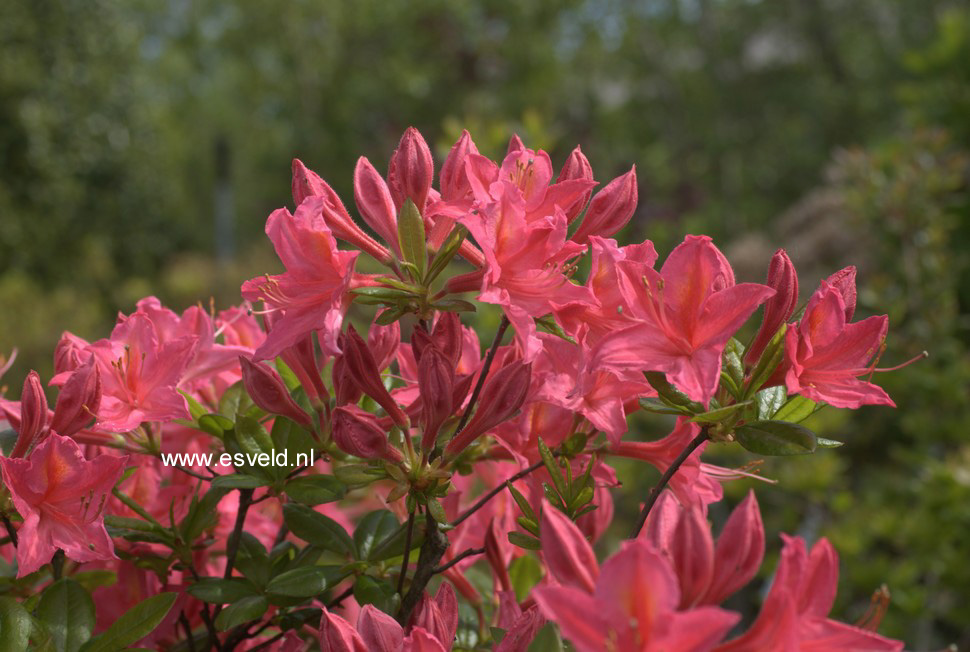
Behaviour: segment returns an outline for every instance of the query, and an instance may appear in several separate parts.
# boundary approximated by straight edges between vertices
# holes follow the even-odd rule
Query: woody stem
[[[18,545],[18,535],[11,521],[5,512],[0,512],[0,517],[8,534],[10,541],[16,549]]]
[[[483,367],[475,386],[468,405],[463,413],[455,432],[456,435],[462,431],[468,421],[480,394],[491,366],[506,330],[509,327],[510,323],[507,317],[503,316],[485,360]]]
[[[660,494],[683,463],[699,446],[709,439],[708,429],[703,426],[699,433],[674,460],[661,477],[659,481],[652,489],[638,517],[630,538],[637,538]]]

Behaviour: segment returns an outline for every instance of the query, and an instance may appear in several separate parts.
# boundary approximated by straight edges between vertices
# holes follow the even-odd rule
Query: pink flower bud
[[[335,396],[336,406],[356,403],[360,398],[363,393],[350,375],[343,355],[338,355],[334,360],[332,371],[332,380]]]
[[[748,583],[761,566],[765,549],[765,536],[760,511],[753,491],[749,491],[748,496],[735,508],[718,538],[714,552],[714,572],[712,582],[699,604],[717,605]]]
[[[367,647],[353,626],[343,618],[330,612],[324,607],[320,627],[320,646],[321,652],[369,652]]]
[[[842,297],[845,307],[845,322],[850,322],[854,313],[857,301],[856,278],[856,274],[857,270],[855,266],[849,266],[837,272],[826,279],[826,282],[835,288]]]
[[[76,336],[68,332],[64,332],[56,345],[54,359],[54,366],[56,374],[72,371],[81,365],[81,351],[88,344]]]
[[[243,356],[239,356],[244,387],[257,406],[270,413],[286,417],[311,431],[315,427],[309,415],[293,400],[282,379],[276,371],[263,364],[255,363]]]
[[[100,372],[92,355],[88,361],[73,373],[60,390],[51,423],[51,430],[63,436],[70,437],[92,422],[99,408],[102,394],[102,388]]]
[[[32,370],[28,375],[24,382],[20,405],[21,411],[18,437],[10,457],[15,458],[23,457],[34,444],[38,442],[46,434],[48,422],[48,404],[38,373]]]
[[[445,312],[440,314],[432,332],[432,336],[436,346],[452,364],[452,368],[457,368],[463,349],[463,335],[460,316],[456,313]]]
[[[456,455],[466,448],[477,437],[514,416],[521,407],[527,398],[531,382],[531,363],[527,364],[521,361],[516,361],[503,368],[489,378],[483,388],[476,411],[463,430],[450,441],[445,450],[448,455]]]
[[[411,626],[423,628],[440,641],[449,643],[454,640],[459,620],[458,604],[455,592],[450,583],[443,581],[433,601],[426,592],[420,600],[411,619]]]
[[[467,130],[464,130],[459,139],[451,149],[442,167],[440,174],[440,190],[442,199],[446,201],[454,201],[462,199],[469,193],[470,187],[465,172],[465,160],[471,154],[479,153]]]
[[[557,179],[557,183],[572,180],[581,180],[590,181],[594,180],[592,169],[588,160],[582,152],[580,147],[576,146],[566,161]],[[569,206],[562,207],[567,217],[569,224],[573,222],[587,205],[592,193],[592,188],[583,194],[581,198]]]
[[[714,564],[714,545],[708,524],[696,507],[689,507],[682,510],[673,534],[674,544],[668,550],[676,574],[679,580],[681,591],[681,608],[689,608],[698,602],[707,590],[712,580]]]
[[[432,336],[426,332],[423,328],[414,328],[411,334],[410,344],[416,363],[420,364],[421,358],[426,347],[434,346]]]
[[[591,547],[578,528],[569,518],[546,501],[543,502],[540,518],[540,531],[544,561],[552,577],[560,584],[577,587],[590,593],[594,593],[599,570],[598,563]]]
[[[775,295],[766,301],[763,320],[760,328],[745,357],[745,362],[750,365],[756,364],[770,341],[785,322],[791,317],[797,304],[799,291],[797,274],[791,261],[784,249],[779,249],[772,258],[769,267],[766,285],[777,291]]]
[[[349,214],[336,192],[314,172],[306,168],[300,160],[294,159],[292,163],[292,191],[295,204],[299,206],[307,197],[323,197],[322,215],[327,225],[335,236],[356,246],[381,262],[386,264],[392,259],[389,251],[361,229]]]
[[[402,649],[402,644],[404,637],[404,631],[394,618],[376,608],[372,605],[368,604],[361,609],[357,622],[357,629],[367,649],[373,652],[397,652]]]
[[[454,366],[433,343],[424,349],[418,367],[418,379],[422,409],[422,417],[424,429],[421,445],[423,450],[428,451],[433,449],[441,426],[452,414],[452,407],[454,379]]]
[[[511,581],[504,555],[496,533],[494,520],[490,521],[485,534],[484,543],[486,559],[492,571],[492,574],[502,591],[512,591],[512,586]]]
[[[346,372],[363,392],[375,400],[388,414],[397,425],[405,429],[409,425],[407,417],[384,386],[377,365],[371,352],[356,330],[351,326],[348,330],[344,339],[344,353],[343,357],[346,365]]]
[[[400,452],[388,445],[388,436],[378,425],[376,417],[355,406],[344,406],[334,409],[332,419],[332,437],[334,442],[342,451],[363,459],[386,459],[393,462],[399,462],[402,458]]]
[[[396,321],[388,325],[372,324],[369,329],[367,342],[380,372],[388,368],[396,356],[401,339],[400,323]]]
[[[396,211],[390,192],[384,180],[369,161],[364,157],[359,157],[354,174],[354,191],[355,201],[362,217],[369,226],[400,256],[400,251],[398,241]]]
[[[280,356],[286,364],[290,368],[300,381],[302,387],[313,404],[318,406],[322,403],[328,403],[330,397],[321,377],[321,371],[315,350],[312,335],[308,334],[292,346],[281,351]]]
[[[570,240],[584,245],[591,235],[606,237],[614,234],[629,222],[635,211],[638,198],[635,166],[627,173],[614,179],[595,195],[580,226]]]
[[[399,210],[406,199],[410,198],[422,213],[432,184],[434,170],[431,152],[425,140],[413,126],[407,128],[390,160],[388,175],[388,185],[396,210]]]

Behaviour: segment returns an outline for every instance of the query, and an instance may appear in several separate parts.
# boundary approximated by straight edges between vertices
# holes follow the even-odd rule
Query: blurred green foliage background
[[[899,410],[822,411],[814,424],[824,436],[847,441],[846,447],[804,459],[769,460],[761,470],[780,485],[759,490],[773,556],[777,557],[779,531],[831,537],[843,556],[838,618],[861,617],[872,591],[885,581],[894,597],[881,631],[923,651],[954,643],[970,648],[970,260],[970,8],[956,0],[484,0],[470,1],[180,0],[13,0],[0,9],[0,351],[20,348],[17,363],[4,379],[14,397],[28,368],[50,375],[52,346],[64,328],[93,339],[108,333],[116,310],[130,311],[136,298],[152,292],[177,309],[213,296],[220,307],[237,301],[240,280],[278,267],[261,233],[265,216],[289,199],[289,161],[296,155],[327,179],[351,205],[351,175],[357,155],[368,155],[381,169],[405,127],[415,124],[431,141],[439,163],[462,128],[469,128],[483,152],[500,157],[511,131],[560,162],[580,142],[601,182],[637,164],[642,204],[623,239],[653,238],[663,256],[687,232],[711,233],[746,280],[759,280],[775,247],[786,246],[798,267],[806,298],[821,278],[850,263],[860,266],[860,315],[889,312],[892,326],[885,366],[929,349],[930,359],[879,379],[899,403]],[[629,518],[652,478],[623,466],[620,519]],[[759,600],[752,591],[732,605],[751,614]],[[666,424],[640,421],[649,439],[659,436]],[[749,461],[727,451],[713,457],[726,464]],[[743,496],[747,482],[728,486],[732,502]]]

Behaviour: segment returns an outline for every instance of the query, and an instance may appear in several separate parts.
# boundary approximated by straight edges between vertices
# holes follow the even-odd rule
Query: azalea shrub
[[[597,188],[590,163],[577,146],[556,175],[549,156],[513,138],[501,164],[481,155],[466,131],[435,174],[431,151],[416,129],[406,130],[384,176],[364,157],[354,171],[354,203],[365,230],[330,186],[298,160],[292,167],[293,212],[283,207],[269,215],[265,229],[286,271],[243,282],[241,304],[218,311],[194,305],[179,315],[151,296],[140,301],[104,339],[90,342],[66,332],[56,346],[53,378],[28,374],[19,402],[2,397],[0,639],[9,650],[112,651],[134,646],[162,650],[410,651],[645,650],[900,650],[903,644],[876,633],[889,596],[881,590],[864,620],[849,625],[830,616],[838,579],[838,558],[831,543],[764,531],[756,495],[750,492],[715,536],[707,514],[727,481],[754,476],[751,468],[725,469],[701,460],[709,446],[741,446],[754,456],[813,454],[843,443],[818,437],[801,423],[819,409],[895,404],[872,379],[885,347],[887,316],[855,320],[855,268],[834,271],[799,307],[799,280],[791,260],[781,249],[767,263],[766,283],[737,283],[731,266],[708,236],[690,234],[662,260],[650,241],[621,246],[613,237],[630,219],[638,202],[635,169]],[[617,477],[609,463],[619,457],[649,465],[661,473],[621,546],[600,560],[592,547],[611,526]],[[781,553],[758,616],[746,619],[723,603],[746,586],[755,591],[767,545]],[[631,432],[628,418],[639,409],[669,416],[671,432]],[[477,333],[470,315],[489,303],[502,318],[493,332]],[[45,384],[59,389],[51,408]],[[356,328],[347,314],[368,315]],[[738,334],[750,320],[752,337]]]

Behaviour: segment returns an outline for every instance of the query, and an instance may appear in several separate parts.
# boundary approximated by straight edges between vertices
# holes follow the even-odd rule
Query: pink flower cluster
[[[65,332],[55,353],[57,404],[50,411],[41,378],[31,372],[18,402],[0,397],[0,414],[17,436],[0,460],[6,559],[16,562],[16,591],[55,591],[50,581],[93,568],[109,573],[113,584],[94,589],[98,625],[83,640],[111,626],[126,610],[161,594],[174,596],[140,645],[205,649],[441,651],[474,648],[524,652],[541,631],[566,638],[579,650],[898,650],[901,644],[830,618],[839,565],[830,543],[783,536],[782,558],[757,619],[746,625],[721,603],[754,580],[764,556],[765,534],[753,492],[735,510],[714,541],[707,506],[723,498],[722,482],[750,474],[701,462],[706,446],[736,441],[762,451],[758,427],[813,451],[816,436],[799,424],[772,416],[791,401],[845,408],[894,403],[870,378],[888,333],[885,315],[855,321],[855,269],[849,267],[824,280],[799,314],[796,270],[783,250],[770,261],[766,284],[737,283],[731,266],[708,236],[688,235],[661,263],[651,241],[622,246],[613,238],[636,214],[637,180],[634,168],[597,189],[590,163],[577,146],[557,175],[548,154],[513,138],[501,163],[482,156],[466,131],[452,147],[436,176],[430,147],[415,129],[407,129],[383,177],[365,157],[356,163],[353,198],[365,231],[329,184],[299,161],[292,163],[294,211],[282,208],[269,215],[265,229],[286,271],[244,282],[244,304],[213,315],[196,306],[177,314],[149,296],[119,320],[109,337],[91,343]],[[591,548],[612,523],[618,479],[608,460],[617,456],[646,462],[665,476],[641,514],[646,526],[601,564]],[[678,417],[667,437],[644,437],[631,429],[630,415],[642,407]],[[465,314],[477,307],[467,299],[494,306],[502,321],[486,351]],[[533,563],[538,573],[525,591],[511,580],[510,567]],[[761,325],[747,348],[735,336],[762,305]],[[387,269],[380,275],[355,270],[362,252]],[[280,467],[254,461],[283,452],[289,460]],[[753,400],[767,392],[776,397],[772,413]],[[379,306],[365,329],[357,307]],[[475,579],[473,566],[492,575],[491,589]]]

